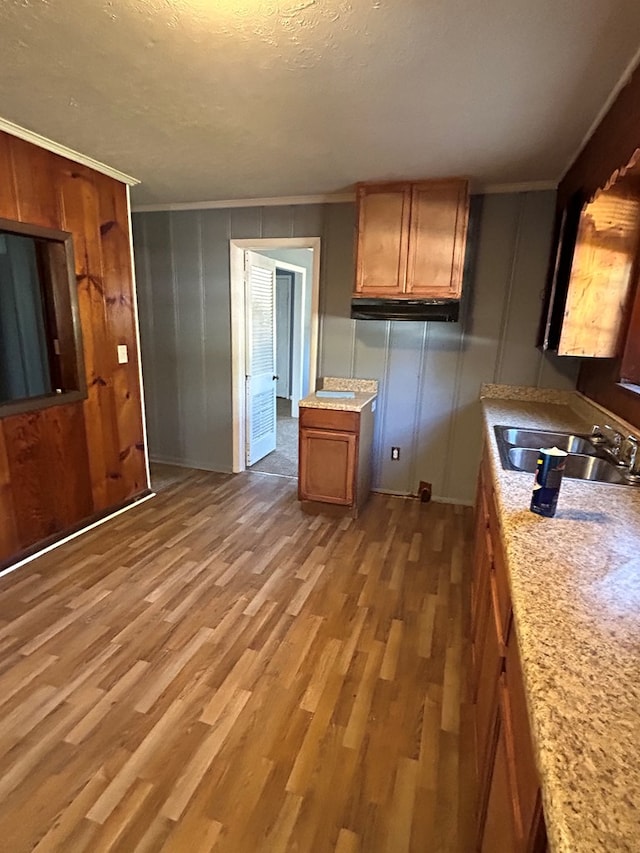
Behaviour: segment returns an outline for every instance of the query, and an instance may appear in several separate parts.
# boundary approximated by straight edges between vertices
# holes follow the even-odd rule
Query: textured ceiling
[[[0,116],[142,179],[132,196],[137,204],[301,195],[343,191],[359,180],[467,174],[480,184],[558,180],[640,44],[640,2],[633,0],[285,0],[3,0],[0,4]]]

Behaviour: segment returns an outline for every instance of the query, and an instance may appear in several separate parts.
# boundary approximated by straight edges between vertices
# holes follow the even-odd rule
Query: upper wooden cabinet
[[[604,358],[613,358],[621,354],[638,271],[638,250],[640,239],[640,165],[634,164],[617,171],[605,187],[588,199],[579,191],[567,201],[563,210],[559,211],[539,343],[543,348],[557,351],[558,355]]]
[[[385,183],[364,183],[357,186],[358,229],[357,234],[355,296],[387,298],[459,298],[461,293],[469,204],[468,182],[462,178],[432,181]]]

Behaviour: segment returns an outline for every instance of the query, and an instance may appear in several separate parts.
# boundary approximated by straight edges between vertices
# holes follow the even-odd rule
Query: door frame
[[[309,388],[315,388],[317,372],[320,260],[321,237],[299,237],[295,238],[251,238],[230,240],[230,285],[232,388],[233,472],[238,473],[246,470],[244,449],[246,441],[245,383],[245,348],[246,344],[245,327],[246,316],[244,274],[244,251],[248,249],[256,251],[282,249],[313,249],[313,260],[311,282],[306,281],[305,304],[310,296],[311,312],[309,374]]]

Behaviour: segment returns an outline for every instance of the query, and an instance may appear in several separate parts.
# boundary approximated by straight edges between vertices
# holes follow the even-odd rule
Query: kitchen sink
[[[537,469],[538,449],[555,446],[568,452],[565,465],[564,476],[568,478],[617,485],[638,486],[637,479],[629,479],[626,474],[626,470],[610,461],[605,451],[590,440],[589,436],[576,434],[569,432],[557,432],[541,430],[530,430],[506,426],[495,426],[494,429],[503,469],[532,473]]]
[[[575,454],[570,454],[566,460],[564,476],[570,478],[622,485],[629,485],[622,470],[605,459],[591,455]],[[538,451],[530,448],[515,447],[507,451],[511,469],[533,473],[537,468]]]
[[[496,427],[496,432],[501,429],[501,434],[504,441],[512,446],[538,449],[542,447],[551,447],[555,446],[570,453],[575,453],[591,455],[598,455],[598,448],[586,437],[568,433],[547,431],[527,430],[509,427]]]

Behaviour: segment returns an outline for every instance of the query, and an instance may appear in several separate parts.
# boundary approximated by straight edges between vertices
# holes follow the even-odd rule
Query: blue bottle
[[[545,517],[551,517],[555,515],[558,497],[566,460],[568,453],[555,447],[550,448],[541,448],[539,452],[530,508],[532,512]]]

